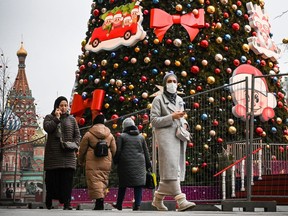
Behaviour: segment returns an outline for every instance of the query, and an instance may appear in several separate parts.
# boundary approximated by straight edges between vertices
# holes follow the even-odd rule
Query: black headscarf
[[[59,96],[55,101],[54,104],[54,108],[51,114],[55,114],[56,109],[60,107],[59,106],[62,100],[63,102],[63,100],[66,101],[68,104],[68,102],[67,98],[63,96]]]
[[[163,79],[164,92],[163,92],[164,94],[172,104],[176,105],[176,102],[177,92],[175,93],[171,93],[167,91],[166,83],[168,78],[171,76],[174,76],[178,82],[177,76],[174,73],[170,72],[168,74],[167,72]]]
[[[96,116],[93,121],[93,125],[98,124],[104,124],[105,120],[105,118],[103,114],[100,114]]]

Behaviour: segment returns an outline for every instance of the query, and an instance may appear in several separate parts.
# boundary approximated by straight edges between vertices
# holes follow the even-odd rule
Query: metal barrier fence
[[[248,101],[248,88],[247,79],[239,82],[223,86],[189,96],[183,98],[187,113],[186,117],[190,126],[192,140],[188,144],[186,154],[186,180],[182,184],[182,189],[186,194],[188,199],[200,203],[219,203],[223,200],[228,199],[249,199],[264,196],[265,200],[269,197],[274,197],[272,190],[276,190],[267,185],[272,181],[276,181],[271,177],[275,177],[287,175],[288,169],[287,154],[288,148],[286,144],[266,144],[262,143],[261,139],[255,140],[253,133],[248,133],[254,131],[254,124],[249,121],[255,117],[243,119],[236,118],[231,111],[235,106],[235,102],[230,91],[233,85],[243,85],[246,90],[241,97],[246,101],[245,105],[246,109],[245,115],[248,116],[253,112],[253,106],[249,106]],[[120,117],[105,122],[106,126],[110,128],[115,137],[122,132],[122,123],[125,118],[129,117],[133,118],[140,131],[146,139],[147,144],[151,154],[151,160],[153,163],[153,169],[157,174],[157,152],[156,143],[153,143],[153,138],[152,130],[149,119],[150,112],[149,108]],[[74,179],[74,187],[72,197],[74,203],[92,202],[88,196],[86,185],[85,172],[83,168],[78,167]],[[105,199],[108,202],[115,202],[117,195],[118,178],[114,165],[110,177],[109,193]],[[287,181],[277,181],[281,186],[277,191],[275,196],[288,200],[288,185]],[[125,203],[130,206],[133,201],[133,191],[130,189],[126,192]],[[152,201],[152,190],[144,190],[143,197],[143,201]],[[261,181],[263,185],[271,191],[263,191],[264,195],[256,192],[262,189],[253,183]],[[82,135],[86,132],[89,127],[81,128]],[[270,176],[270,182],[262,181],[266,176]]]

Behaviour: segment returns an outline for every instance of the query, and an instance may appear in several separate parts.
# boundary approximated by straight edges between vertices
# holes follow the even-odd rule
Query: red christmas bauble
[[[200,71],[198,66],[192,66],[190,70],[193,74],[196,74],[200,72],[198,71]]]
[[[79,124],[79,125],[83,126],[85,123],[85,118],[80,118],[78,122]]]
[[[191,148],[194,146],[194,143],[190,142],[186,145]]]
[[[114,119],[120,118],[119,117],[117,114],[113,114],[111,117],[112,121]]]
[[[233,30],[238,31],[240,29],[240,25],[237,23],[233,23],[232,26]]]
[[[207,48],[209,46],[209,42],[207,40],[203,40],[200,42],[200,46],[204,48]]]
[[[215,74],[220,74],[221,72],[221,70],[219,68],[215,68],[214,71]]]
[[[263,133],[263,129],[261,127],[257,127],[256,130],[255,130],[258,135],[261,135]]]
[[[198,108],[200,107],[199,103],[195,103],[194,102],[193,107],[197,109]]]
[[[143,130],[143,125],[138,125],[138,130],[141,131]]]

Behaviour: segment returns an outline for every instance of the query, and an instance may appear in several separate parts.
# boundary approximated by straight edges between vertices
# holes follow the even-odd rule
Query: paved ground
[[[0,211],[0,216],[79,216],[94,216],[98,215],[113,216],[124,216],[128,215],[145,216],[158,216],[156,215],[163,216],[170,216],[174,215],[189,216],[193,215],[200,216],[208,216],[219,215],[230,216],[235,215],[254,216],[258,215],[275,216],[285,215],[288,216],[288,206],[277,206],[277,212],[266,212],[262,209],[255,209],[255,212],[243,212],[243,209],[238,208],[234,208],[232,212],[225,212],[220,210],[218,211],[198,211],[194,210],[182,212],[170,211],[165,212],[153,211],[133,211],[130,209],[124,209],[123,211],[119,211],[115,209],[110,210],[98,211],[94,211],[90,209],[78,210],[74,209],[70,211],[65,211],[61,209],[54,209],[50,210],[44,209],[32,209],[11,207],[7,207],[1,206]],[[217,207],[220,209],[220,206]]]
[[[280,208],[275,212],[265,212],[261,211],[251,212],[235,211],[231,212],[213,211],[190,211],[182,212],[170,211],[166,212],[152,211],[133,211],[130,209],[126,209],[122,211],[114,210],[95,211],[84,209],[86,210],[80,210],[64,211],[61,209],[55,209],[51,210],[43,209],[0,209],[0,215],[3,216],[79,216],[94,216],[98,215],[113,216],[124,216],[128,215],[147,216],[155,215],[153,216],[161,215],[170,216],[174,215],[189,216],[193,215],[200,216],[205,216],[222,215],[226,216],[239,215],[250,216],[263,215],[272,216],[288,215],[288,206],[284,210]]]

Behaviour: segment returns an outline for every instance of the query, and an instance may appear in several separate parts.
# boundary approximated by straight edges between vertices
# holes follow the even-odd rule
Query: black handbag
[[[157,184],[156,178],[156,174],[152,172],[149,170],[148,170],[146,174],[146,181],[145,188],[150,189],[155,189],[155,188]]]
[[[72,151],[78,151],[78,146],[75,142],[71,142],[67,141],[68,142],[61,142],[61,146],[63,150]]]
[[[61,127],[61,123],[56,127],[58,128],[58,132],[60,136],[60,144],[62,149],[66,151],[75,151],[77,152],[79,147],[78,146],[75,142],[67,141],[63,141],[63,136]]]

